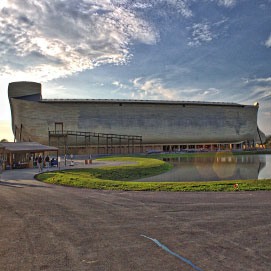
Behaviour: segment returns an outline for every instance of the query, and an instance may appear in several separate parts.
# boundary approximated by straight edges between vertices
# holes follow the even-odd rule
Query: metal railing
[[[78,136],[83,136],[100,137],[109,138],[107,137],[126,139],[142,140],[142,136],[132,135],[126,135],[107,133],[102,133],[90,132],[78,131],[64,130],[62,131],[49,131],[49,136],[63,136],[67,135]]]
[[[125,146],[128,148],[128,153],[134,153],[135,147],[135,143],[139,144],[141,153],[142,151],[142,136],[134,135],[128,135],[108,133],[101,133],[81,131],[63,130],[58,131],[54,130],[52,131],[48,131],[49,141],[49,145],[51,145],[51,139],[55,137],[58,138],[57,147],[64,147],[65,154],[67,147],[74,147],[74,145],[70,145],[69,137],[75,137],[75,146],[79,147],[77,143],[78,143],[77,138],[82,136],[84,139],[84,146],[86,147],[94,144],[90,144],[90,138],[97,138],[97,142],[93,145],[97,146],[98,154],[101,147],[106,147],[106,153],[109,154],[109,148],[111,154],[115,151],[118,146],[119,150],[119,153],[121,153],[122,147]],[[60,142],[59,138],[64,138],[63,144]],[[101,139],[105,140],[104,144],[101,144]],[[126,144],[124,145],[124,141]]]

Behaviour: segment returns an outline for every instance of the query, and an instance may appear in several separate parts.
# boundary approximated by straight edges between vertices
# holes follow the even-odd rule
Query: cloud
[[[137,2],[133,2],[135,3],[132,3],[131,7],[137,9],[145,9],[153,7],[152,3]]]
[[[172,10],[173,7],[174,12],[180,13],[182,16],[186,17],[190,17],[193,15],[192,11],[189,6],[191,2],[190,0],[147,0],[149,1],[143,0],[130,0],[125,3],[126,5],[131,2],[130,6],[133,8],[138,9],[146,9],[153,8],[160,11],[163,10],[168,10],[166,11]]]
[[[245,101],[247,102],[254,103],[255,101],[264,102],[264,103],[269,101],[270,103],[271,99],[271,77],[261,77],[257,78],[244,78],[242,79],[244,83],[245,87],[245,88],[249,94],[245,96]]]
[[[190,36],[188,44],[190,46],[197,46],[210,42],[215,39],[224,34],[228,27],[226,23],[229,21],[229,18],[223,16],[221,20],[212,22],[205,20],[199,23],[195,23],[190,27],[185,28],[190,32]]]
[[[219,92],[219,89],[214,88],[210,88],[206,90],[202,93],[203,96],[207,96],[219,94],[220,90]]]
[[[220,0],[217,2],[221,5],[223,5],[227,7],[230,7],[235,5],[237,1],[235,0]]]
[[[147,80],[141,78],[137,78],[133,80],[132,79],[133,88],[134,86],[135,90],[132,94],[132,98],[143,99],[167,100],[175,100],[179,98],[179,94],[177,90],[165,88],[162,82],[162,80],[157,78],[153,79]]]
[[[270,48],[271,46],[271,34],[269,37],[265,42],[265,46],[268,48]]]
[[[248,94],[247,100],[252,102],[259,101],[271,101],[271,86],[267,86],[265,87],[256,87],[252,88],[251,94],[249,96]]]
[[[197,88],[187,88],[183,89],[175,88],[167,88],[163,82],[160,78],[147,79],[140,77],[134,79],[130,81],[132,83],[134,91],[132,93],[132,98],[141,99],[167,100],[172,100],[201,101],[212,100],[216,99],[216,97],[220,92],[217,88],[210,88],[206,90]]]
[[[116,86],[118,89],[130,89],[130,86],[129,86],[118,81],[114,81],[113,83],[112,81],[112,85]]]
[[[210,28],[211,28],[209,23],[205,22],[207,23],[194,23],[192,27],[188,28],[188,29],[192,31],[190,40],[188,43],[189,46],[198,46],[202,44],[204,42],[209,42],[213,40],[216,35],[213,33],[212,33]]]
[[[192,1],[184,0],[164,0],[170,5],[171,5],[180,13],[185,17],[191,17],[193,15],[192,11],[189,7],[189,3]],[[162,1],[163,3],[163,0]]]
[[[243,81],[246,83],[244,84],[255,83],[270,83],[271,85],[271,77],[268,77],[264,78],[256,78],[252,79],[248,78],[243,78]]]
[[[161,11],[162,16],[168,16],[177,13],[186,18],[193,16],[191,5],[198,0],[114,0],[99,1],[95,0],[49,0],[45,1],[39,0],[1,0],[0,5],[0,76],[12,77],[17,80],[25,80],[48,81],[56,78],[63,77],[102,65],[107,64],[119,65],[126,64],[133,57],[131,49],[133,44],[137,42],[150,45],[156,44],[159,39],[159,31],[155,26],[155,22],[149,15],[148,11],[156,12]],[[197,46],[211,41],[218,35],[214,32],[221,24],[203,22],[195,24],[190,28],[191,36],[188,46]],[[236,1],[216,0],[221,4],[228,6]]]
[[[151,45],[157,42],[159,35],[153,26],[133,13],[131,9],[124,6],[125,1],[68,0],[67,1],[55,0],[42,1],[38,0],[10,0],[1,2],[0,19],[0,76],[11,74],[15,77],[33,78],[43,81],[65,76],[104,64],[126,64],[131,56],[130,45],[135,41]]]
[[[211,0],[212,2],[214,1],[218,3],[218,5],[228,7],[232,7],[236,4],[237,0]]]
[[[121,84],[117,81],[115,81],[111,83],[114,84],[112,85],[118,86]]]

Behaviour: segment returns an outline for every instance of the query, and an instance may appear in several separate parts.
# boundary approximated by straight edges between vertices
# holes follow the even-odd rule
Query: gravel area
[[[32,178],[38,169],[4,171],[0,184],[0,270],[11,271],[25,270],[30,271],[42,270],[59,271],[107,270],[113,271],[141,270],[171,271],[178,270],[187,271],[200,270],[241,271],[269,271],[271,264],[271,192],[232,192],[228,193],[214,192],[195,193],[191,192],[138,192],[104,191],[57,186],[36,181]],[[98,164],[94,160],[93,167]]]

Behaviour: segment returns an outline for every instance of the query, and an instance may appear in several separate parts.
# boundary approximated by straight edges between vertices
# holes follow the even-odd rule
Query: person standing
[[[50,159],[48,155],[47,155],[45,159],[46,167],[47,168],[49,168],[50,163]]]
[[[42,172],[42,164],[43,160],[41,155],[39,155],[37,162],[39,170],[39,172]]]
[[[55,163],[55,161],[54,156],[51,160],[51,167],[54,167]]]

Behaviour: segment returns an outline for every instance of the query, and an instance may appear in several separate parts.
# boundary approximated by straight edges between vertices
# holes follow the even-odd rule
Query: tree
[[[267,136],[266,137],[266,144],[267,148],[271,148],[271,135]]]

